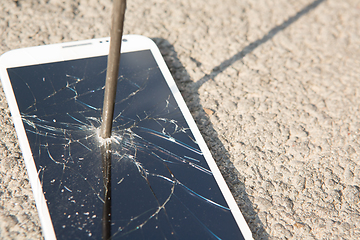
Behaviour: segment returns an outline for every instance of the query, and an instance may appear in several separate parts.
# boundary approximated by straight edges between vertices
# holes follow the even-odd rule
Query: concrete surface
[[[192,0],[169,1],[165,0],[129,0],[126,14],[125,33],[140,34],[153,38],[159,46],[188,105],[253,234],[255,239],[360,239],[360,110],[360,1],[356,0],[238,0],[208,1]],[[108,36],[111,10],[111,0],[2,0],[0,4],[0,54],[12,49],[61,42]],[[0,99],[0,239],[32,239],[41,238],[39,222],[24,166],[4,94],[1,89]]]

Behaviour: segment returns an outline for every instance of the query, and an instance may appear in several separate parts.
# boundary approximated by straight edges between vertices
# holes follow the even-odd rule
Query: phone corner
[[[128,41],[135,41],[136,43],[143,44],[151,45],[156,46],[156,44],[153,39],[143,35],[131,34],[127,35],[124,35],[123,40]]]
[[[3,68],[6,62],[6,57],[7,59],[10,54],[11,56],[11,52],[15,51],[14,50],[11,50],[7,51],[0,55],[0,69],[2,66]]]

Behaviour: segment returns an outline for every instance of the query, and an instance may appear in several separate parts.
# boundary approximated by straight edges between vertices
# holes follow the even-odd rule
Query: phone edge
[[[180,109],[183,114],[185,119],[191,130],[194,135],[195,139],[204,155],[204,156],[223,195],[243,235],[246,240],[253,239],[251,231],[242,213],[233,196],[220,171],[216,163],[211,154],[209,149],[188,108],[168,68],[162,56],[160,51],[153,41],[154,46],[151,50],[154,57],[173,95]]]
[[[37,172],[35,164],[29,143],[26,133],[17,104],[11,83],[8,75],[6,69],[0,66],[0,77],[1,81],[11,114],[13,122],[19,143],[20,148],[24,161],[34,198],[37,210],[41,225],[42,233],[45,239],[55,240],[56,237],[52,222],[50,215],[43,192],[42,188]]]

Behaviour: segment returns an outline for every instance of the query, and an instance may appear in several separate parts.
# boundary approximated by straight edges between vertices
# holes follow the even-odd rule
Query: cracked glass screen
[[[107,56],[97,57],[7,69],[9,74],[38,173],[57,238],[66,240],[70,235],[72,239],[99,239],[103,238],[120,239],[244,239],[226,202],[167,84],[150,51],[147,50],[122,54],[119,74],[110,151],[106,152],[98,136],[103,98],[107,61]]]

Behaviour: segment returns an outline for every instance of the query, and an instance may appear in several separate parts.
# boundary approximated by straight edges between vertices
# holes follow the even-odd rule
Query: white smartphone
[[[98,135],[98,130],[101,123],[101,112],[109,46],[109,38],[95,39],[20,49],[7,52],[0,57],[0,76],[15,126],[34,195],[45,239],[246,239],[252,239],[251,232],[206,145],[155,43],[148,38],[136,35],[123,36],[112,133],[109,172],[105,171],[102,142]]]

